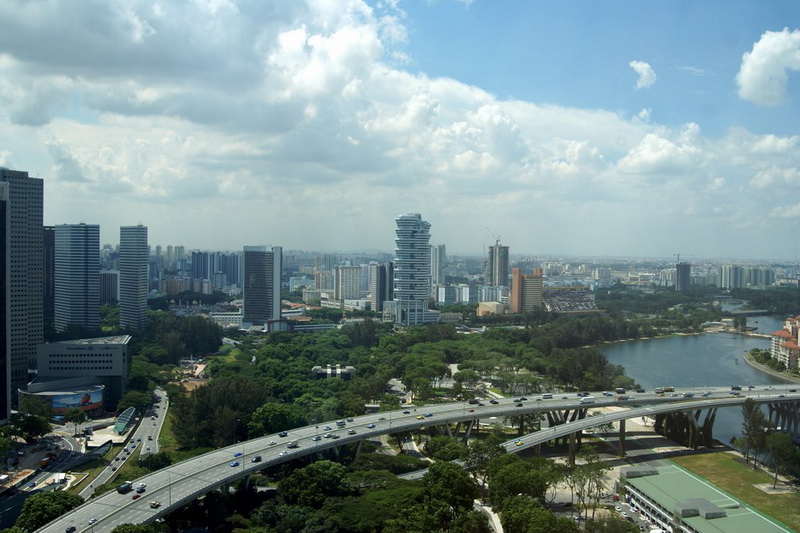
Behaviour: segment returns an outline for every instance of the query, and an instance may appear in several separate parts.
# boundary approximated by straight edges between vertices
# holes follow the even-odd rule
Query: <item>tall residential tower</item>
[[[439,321],[439,312],[428,310],[428,301],[431,291],[431,252],[429,244],[430,234],[430,223],[421,219],[421,214],[405,214],[396,217],[396,228],[394,272],[394,300],[391,306],[386,305],[385,310],[396,324],[413,325]]]
[[[145,328],[147,321],[148,265],[149,254],[148,243],[148,230],[146,226],[138,225],[136,226],[124,226],[120,228],[119,277],[119,307],[120,327],[124,330],[140,330]]]
[[[71,327],[93,330],[99,329],[99,253],[100,247],[99,240],[100,230],[99,225],[82,224],[67,224],[55,226],[54,282],[55,304],[55,315],[54,324],[56,331],[64,331]]]

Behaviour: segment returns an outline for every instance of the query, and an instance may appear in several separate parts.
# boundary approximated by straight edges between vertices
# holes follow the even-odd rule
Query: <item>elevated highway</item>
[[[133,500],[134,493],[121,494],[113,491],[94,498],[37,531],[44,533],[62,533],[69,527],[75,527],[77,531],[109,532],[118,525],[126,523],[148,524],[208,492],[220,488],[260,470],[298,458],[386,434],[419,430],[425,426],[472,422],[479,420],[534,413],[573,412],[607,406],[630,406],[628,410],[569,420],[556,426],[528,435],[519,446],[513,440],[504,444],[509,451],[518,451],[595,426],[626,419],[671,412],[719,407],[740,406],[746,398],[772,405],[792,404],[800,405],[800,394],[782,387],[757,390],[744,390],[736,396],[730,395],[730,389],[703,389],[691,397],[684,397],[681,392],[663,395],[652,393],[630,393],[630,399],[620,401],[614,396],[603,396],[601,392],[592,393],[593,403],[588,403],[573,394],[557,395],[553,398],[503,399],[477,406],[461,402],[371,414],[349,419],[345,427],[339,428],[332,422],[292,429],[285,437],[271,435],[219,449],[157,471],[133,481],[146,484],[146,491],[138,498]],[[706,390],[711,393],[705,397],[698,395]],[[159,502],[158,507],[150,507],[153,501]],[[324,438],[325,432],[337,437]]]

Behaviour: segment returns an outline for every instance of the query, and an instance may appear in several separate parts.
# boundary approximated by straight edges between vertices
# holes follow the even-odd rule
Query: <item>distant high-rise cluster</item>
[[[38,378],[28,383],[37,371],[37,348],[41,350],[46,326],[60,332],[99,330],[99,305],[119,303],[120,327],[130,333],[147,327],[147,300],[152,292],[170,296],[170,304],[187,313],[204,312],[201,300],[185,293],[211,294],[220,290],[233,297],[242,297],[242,311],[217,310],[221,316],[212,318],[223,326],[240,325],[264,331],[321,329],[332,325],[315,323],[298,307],[281,311],[281,283],[284,270],[291,274],[288,285],[294,299],[301,290],[304,302],[342,311],[343,320],[350,320],[349,310],[372,311],[399,326],[459,320],[463,309],[431,310],[431,305],[478,304],[477,314],[527,313],[537,310],[563,314],[595,313],[594,290],[618,284],[673,287],[678,291],[688,291],[691,284],[715,285],[724,289],[797,284],[797,272],[792,268],[701,262],[673,264],[659,260],[637,265],[614,262],[575,264],[557,259],[545,262],[532,257],[513,257],[497,236],[484,256],[448,256],[445,244],[431,245],[431,226],[418,212],[396,216],[394,253],[339,253],[293,252],[284,257],[283,247],[247,246],[238,251],[187,250],[181,245],[149,248],[147,226],[121,226],[119,244],[99,244],[100,226],[86,223],[43,226],[43,181],[24,172],[0,168],[0,275],[4,280],[0,294],[0,423],[7,418],[18,391],[28,394],[46,394],[52,383]],[[64,353],[127,344],[125,335],[116,340],[85,339],[53,348],[46,372],[59,379],[81,371],[78,363],[62,364]],[[115,398],[123,392],[128,365],[120,359],[102,384],[93,380],[91,391],[83,393]],[[779,334],[781,361],[795,365],[800,353],[795,340]],[[101,356],[93,364],[106,364]]]
[[[728,264],[719,267],[717,282],[717,286],[724,289],[730,289],[752,287],[761,287],[770,286],[775,283],[775,271],[770,268],[766,268],[750,266],[744,266]]]

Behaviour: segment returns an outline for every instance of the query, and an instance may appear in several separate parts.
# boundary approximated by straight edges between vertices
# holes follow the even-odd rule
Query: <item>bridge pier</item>
[[[625,448],[624,444],[626,432],[626,419],[619,420],[618,454],[621,457],[625,457]]]
[[[568,439],[568,463],[570,467],[574,467],[577,451],[577,442],[578,438],[576,433],[570,433]]]
[[[788,432],[792,437],[796,441],[800,440],[800,414],[798,411],[800,408],[800,402],[795,401],[793,402],[772,402],[767,404],[768,408],[768,418],[769,422],[773,428],[779,428],[783,431]]]
[[[468,440],[471,434],[471,432],[475,424],[475,420],[470,420],[467,424],[465,432],[463,439],[463,441],[465,444]]]
[[[710,408],[705,414],[702,423],[699,423],[703,411],[702,409],[683,411],[678,411],[656,414],[654,428],[656,432],[678,443],[696,450],[701,446],[713,447],[713,423],[715,419],[717,408]]]
[[[547,411],[546,415],[549,427],[553,427],[572,422],[584,419],[588,413],[588,409],[584,408],[578,408],[573,410]],[[571,437],[564,437],[554,439],[556,443],[569,444]],[[582,432],[579,431],[574,434],[578,444],[580,444],[582,440]]]

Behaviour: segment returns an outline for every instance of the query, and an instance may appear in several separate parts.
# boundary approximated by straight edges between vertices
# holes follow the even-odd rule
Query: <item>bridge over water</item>
[[[138,499],[113,491],[88,501],[37,531],[44,533],[62,533],[72,525],[79,531],[109,532],[118,525],[126,523],[148,524],[210,491],[227,486],[260,470],[304,456],[312,455],[388,434],[413,431],[432,425],[466,424],[466,436],[479,419],[537,413],[547,415],[553,426],[526,436],[518,447],[513,440],[503,444],[510,451],[520,451],[555,439],[578,435],[582,430],[620,420],[620,447],[624,442],[624,420],[646,416],[656,417],[673,412],[685,412],[698,421],[700,411],[711,412],[721,407],[741,406],[746,398],[768,405],[771,421],[797,435],[800,430],[799,418],[800,394],[784,387],[768,390],[744,390],[737,396],[731,395],[729,389],[709,389],[710,396],[659,395],[654,393],[632,394],[630,399],[621,401],[598,392],[593,394],[594,403],[587,403],[574,395],[557,395],[552,399],[500,400],[495,404],[476,406],[461,402],[371,414],[353,418],[344,429],[324,430],[324,426],[307,426],[291,430],[286,437],[271,435],[216,450],[153,472],[133,482],[147,484],[146,492]],[[626,406],[630,409],[596,416],[586,416],[590,409],[609,406]],[[336,433],[340,439],[324,438],[316,441],[312,438],[324,432]],[[156,500],[162,505],[151,509],[150,502]],[[297,448],[287,448],[288,442],[297,442]],[[252,461],[257,455],[261,459],[257,462]]]

